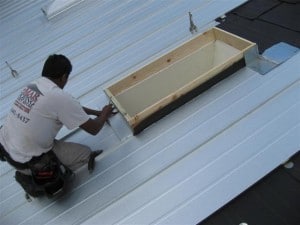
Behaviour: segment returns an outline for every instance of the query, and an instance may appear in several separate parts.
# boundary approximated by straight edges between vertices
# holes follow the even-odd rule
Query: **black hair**
[[[57,78],[61,78],[65,73],[68,77],[72,70],[72,65],[70,61],[66,56],[62,55],[52,54],[54,55],[50,55],[45,62],[44,65],[42,72],[42,76],[45,77],[52,78],[56,79]]]

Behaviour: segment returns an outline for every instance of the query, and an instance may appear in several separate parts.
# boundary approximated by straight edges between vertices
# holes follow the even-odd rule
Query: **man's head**
[[[72,70],[72,65],[70,61],[66,56],[53,54],[49,56],[47,60],[45,61],[44,66],[42,72],[42,76],[51,79],[51,80],[59,83],[58,85],[62,88],[63,88],[67,81],[68,77]]]

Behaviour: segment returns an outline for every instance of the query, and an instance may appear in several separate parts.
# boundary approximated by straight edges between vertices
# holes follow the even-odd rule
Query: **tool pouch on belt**
[[[50,152],[45,153],[38,157],[34,157],[33,159],[28,162],[28,166],[31,171],[32,175],[25,175],[16,170],[15,178],[21,185],[27,194],[31,195],[33,197],[38,197],[43,195],[47,195],[48,197],[52,197],[57,194],[63,192],[66,184],[66,180],[72,173],[72,171],[63,165],[52,151],[48,151]]]

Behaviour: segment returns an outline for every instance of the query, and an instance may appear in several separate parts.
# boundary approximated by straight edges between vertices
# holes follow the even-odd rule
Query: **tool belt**
[[[21,163],[14,161],[6,151],[0,143],[0,158],[2,161],[6,161],[11,165],[17,169],[15,176],[16,181],[21,185],[27,194],[33,197],[39,197],[45,195],[49,197],[53,197],[59,193],[63,192],[65,187],[67,178],[69,178],[73,173],[69,168],[62,164],[53,151],[51,150],[37,157],[33,157],[30,161],[25,163]],[[31,175],[27,175],[17,170],[23,170],[28,168],[31,172]]]

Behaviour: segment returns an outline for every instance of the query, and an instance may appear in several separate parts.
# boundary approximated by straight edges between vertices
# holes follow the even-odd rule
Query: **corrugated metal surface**
[[[23,198],[24,193],[14,181],[13,172],[7,164],[1,162],[1,224],[138,224],[152,223],[163,224],[195,224],[209,215],[262,177],[294,153],[300,148],[298,139],[300,132],[299,103],[300,53],[263,77],[249,68],[243,69],[150,127],[137,136],[121,141],[110,127],[106,126],[101,134],[95,137],[79,132],[61,131],[60,138],[68,134],[66,139],[87,144],[95,149],[102,148],[106,151],[97,161],[95,172],[91,176],[85,168],[78,172],[72,191],[61,199],[36,199],[29,203]],[[209,0],[119,1],[85,1],[66,12],[48,21],[40,10],[48,1],[27,1],[0,1],[1,30],[6,32],[1,34],[1,123],[19,89],[26,83],[40,76],[43,62],[48,55],[55,52],[66,54],[72,60],[74,67],[70,82],[66,89],[84,104],[101,107],[107,100],[102,90],[106,85],[149,62],[181,43],[190,39],[187,11],[192,11],[197,26],[202,29],[216,18],[245,1],[239,0]],[[20,78],[13,78],[5,64],[7,60],[20,74]]]

